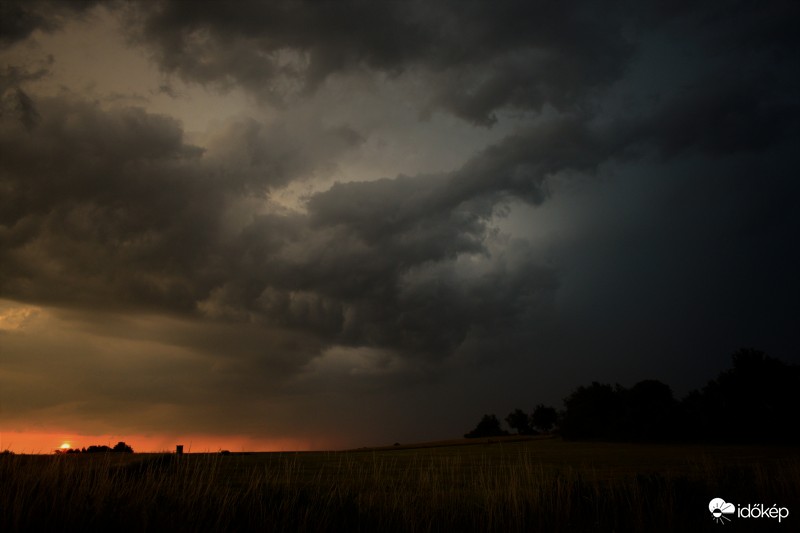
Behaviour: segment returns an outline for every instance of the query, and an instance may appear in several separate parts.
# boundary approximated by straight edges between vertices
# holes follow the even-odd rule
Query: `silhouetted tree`
[[[478,424],[475,429],[464,435],[465,438],[475,438],[490,437],[508,435],[507,431],[501,429],[499,421],[494,413],[490,415],[486,414]]]
[[[120,441],[113,447],[112,451],[116,452],[125,453],[133,453],[133,449],[128,445],[124,442]]]
[[[561,424],[561,433],[566,438],[593,438],[615,440],[676,440],[755,443],[760,442],[800,444],[800,427],[792,422],[800,408],[800,366],[787,364],[754,349],[742,349],[732,355],[733,368],[722,372],[715,380],[710,380],[700,391],[692,391],[680,402],[676,401],[669,386],[657,380],[643,380],[629,389],[594,382],[588,387],[580,386],[564,400],[565,409]]]
[[[86,453],[103,453],[112,452],[111,448],[105,445],[91,445],[86,449]]]
[[[535,408],[531,416],[531,424],[537,429],[545,433],[550,431],[556,424],[558,416],[556,409],[554,407],[546,406],[542,404],[538,404]]]
[[[692,391],[681,403],[679,411],[683,421],[696,439],[723,442],[767,442],[800,443],[800,428],[791,422],[800,408],[800,366],[787,364],[755,349],[741,349],[732,355],[733,368],[720,373],[716,380],[709,381],[701,391]]]
[[[564,401],[565,409],[561,427],[561,433],[565,438],[584,439],[598,438],[605,439],[613,439],[618,435],[622,419],[623,403],[619,393],[620,385],[613,389],[611,385],[594,382],[588,387],[580,386],[569,396]]]
[[[507,416],[505,420],[510,428],[517,430],[519,435],[529,435],[535,433],[531,425],[529,415],[517,408]]]
[[[590,387],[580,387],[565,399],[565,409],[561,430],[565,438],[598,438],[612,440],[661,440],[674,438],[674,429],[677,404],[668,385],[656,380],[644,380],[627,389],[619,385],[612,387],[594,382]]]
[[[620,422],[618,438],[630,440],[662,440],[675,438],[675,418],[677,403],[674,398],[670,387],[662,382],[655,380],[642,380],[629,389],[617,388],[624,406],[623,418]]]

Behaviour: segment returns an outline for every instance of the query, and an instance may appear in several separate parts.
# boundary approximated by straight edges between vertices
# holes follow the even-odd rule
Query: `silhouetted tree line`
[[[536,406],[533,412],[529,415],[520,409],[515,409],[505,419],[508,425],[520,435],[536,435],[542,432],[547,433],[555,426],[558,414],[555,408],[540,404]],[[474,430],[464,434],[465,438],[482,438],[509,435],[508,431],[502,429],[496,415],[484,415]]]
[[[558,414],[554,408],[539,405],[530,416],[517,408],[505,418],[510,427],[523,435],[550,431],[555,425],[565,439],[588,439],[642,441],[674,441],[744,443],[775,443],[800,444],[800,427],[792,421],[800,409],[800,366],[785,363],[755,349],[742,349],[732,355],[733,366],[708,382],[702,389],[693,391],[680,401],[676,400],[670,387],[657,380],[644,380],[629,388],[595,382],[587,386],[580,386],[564,399],[564,409]],[[494,415],[485,415],[476,428],[464,437],[488,437],[508,434]]]
[[[762,442],[796,444],[800,442],[800,429],[795,419],[800,409],[800,366],[789,364],[752,349],[737,351],[732,357],[733,368],[726,370],[700,390],[693,391],[680,403],[678,411],[679,421],[685,423],[688,432],[700,439],[710,441]]]
[[[62,450],[56,450],[57,453],[75,454],[82,453],[133,453],[133,449],[124,442],[120,441],[113,448],[105,445],[92,445],[87,448]]]
[[[673,438],[678,427],[678,405],[669,386],[657,380],[644,380],[627,389],[618,384],[614,386],[594,382],[589,386],[580,386],[564,400],[565,408],[561,415],[560,430],[562,436],[569,439],[642,440],[661,440]]]

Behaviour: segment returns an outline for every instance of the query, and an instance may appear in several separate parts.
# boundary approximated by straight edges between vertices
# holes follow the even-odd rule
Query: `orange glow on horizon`
[[[112,447],[121,441],[132,447],[135,452],[145,453],[152,452],[174,452],[177,444],[182,444],[186,453],[217,452],[223,450],[235,452],[304,451],[337,449],[334,439],[273,438],[238,435],[212,435],[196,434],[174,435],[137,435],[133,434],[117,435],[106,434],[98,435],[88,435],[71,433],[63,431],[0,431],[0,451],[8,450],[15,453],[28,454],[50,454],[57,450],[76,449],[93,445],[105,445]]]

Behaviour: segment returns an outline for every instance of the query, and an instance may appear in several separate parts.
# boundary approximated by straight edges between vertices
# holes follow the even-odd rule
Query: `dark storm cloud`
[[[192,182],[193,175],[179,164],[197,157],[197,150],[182,144],[181,132],[174,121],[132,109],[107,114],[87,104],[54,101],[39,107],[42,122],[28,132],[4,125],[2,134],[3,168],[2,232],[4,272],[1,289],[7,296],[44,301],[124,302],[147,294],[166,305],[171,301],[179,307],[191,302],[191,291],[181,279],[179,264],[188,264],[199,251],[192,237],[203,233],[212,206],[205,190],[210,185]],[[168,256],[170,265],[152,265]]]
[[[105,111],[84,102],[50,98],[39,103],[40,124],[24,130],[9,116],[2,131],[4,205],[2,211],[3,294],[16,299],[95,307],[161,309],[193,314],[197,310],[210,318],[262,323],[312,334],[323,342],[395,348],[405,353],[449,354],[477,327],[494,334],[496,324],[517,324],[529,309],[503,298],[539,305],[531,295],[541,293],[544,302],[552,299],[555,275],[530,256],[510,266],[499,260],[478,278],[459,280],[455,262],[462,253],[488,256],[489,220],[499,202],[514,194],[539,203],[545,196],[544,184],[549,174],[566,169],[590,167],[604,157],[577,124],[547,124],[485,151],[454,173],[338,185],[309,199],[307,215],[262,215],[232,234],[223,227],[225,213],[253,194],[264,194],[273,183],[283,184],[352,145],[354,133],[333,128],[327,148],[301,149],[281,134],[251,121],[224,128],[207,153],[184,143],[181,129],[174,120],[133,108]],[[560,151],[543,140],[559,138]],[[580,145],[586,157],[572,157]]]
[[[469,330],[490,336],[498,334],[498,323],[536,330],[536,322],[524,320],[533,309],[546,309],[558,284],[555,272],[530,255],[507,272],[501,262],[476,279],[459,279],[455,262],[460,255],[488,255],[491,236],[487,223],[506,200],[517,197],[537,205],[547,197],[547,179],[561,171],[591,171],[613,153],[613,145],[578,120],[568,119],[543,123],[483,151],[453,173],[338,184],[308,200],[310,222],[314,228],[334,228],[332,240],[350,244],[350,252],[314,260],[313,276],[332,269],[321,278],[336,279],[331,295],[341,297],[350,307],[351,319],[340,341],[398,347],[409,352],[448,354],[464,341]],[[292,271],[298,276],[305,271],[299,267]]]
[[[276,216],[260,217],[242,233],[241,248],[235,255],[243,258],[239,275],[208,302],[207,309],[236,315],[234,310],[243,308],[266,315],[265,319],[317,331],[332,342],[399,349],[408,354],[421,353],[445,356],[460,345],[471,328],[485,327],[487,334],[497,333],[491,325],[500,316],[508,316],[508,322],[518,321],[529,309],[514,304],[540,292],[543,301],[551,300],[555,284],[554,273],[531,257],[508,267],[500,261],[479,277],[458,279],[458,257],[465,254],[489,257],[490,233],[487,223],[498,203],[525,184],[527,190],[541,188],[547,174],[528,171],[522,180],[515,166],[497,164],[508,147],[501,145],[453,174],[431,175],[339,184],[312,197],[308,203],[309,215],[291,220]],[[459,179],[476,172],[475,167],[493,170],[498,189]],[[509,296],[504,310],[494,303]],[[502,179],[509,182],[508,190],[502,187]],[[545,193],[530,194],[525,194],[537,198]],[[564,161],[558,170],[570,165]]]
[[[758,67],[754,72],[724,72],[701,78],[688,87],[681,87],[663,103],[655,114],[642,124],[638,132],[641,136],[654,142],[662,154],[671,157],[689,151],[717,155],[761,151],[798,135],[798,119],[800,115],[800,101],[796,96],[796,88],[800,86],[800,76],[789,71],[782,72]]]
[[[289,219],[273,215],[258,218],[242,232],[234,257],[242,257],[237,274],[203,306],[209,313],[243,317],[236,309],[245,309],[267,320],[314,330],[331,342],[349,345],[394,348],[408,354],[425,354],[446,357],[462,344],[469,333],[496,336],[500,327],[537,328],[527,317],[548,307],[557,285],[556,273],[531,254],[522,254],[508,265],[503,252],[490,252],[494,237],[488,223],[511,197],[537,204],[546,199],[548,178],[565,171],[591,172],[612,154],[616,146],[578,119],[560,119],[541,123],[483,151],[454,172],[362,182],[339,183],[307,200],[308,215]],[[480,275],[463,275],[464,265],[459,260],[470,255],[486,262]]]
[[[348,126],[323,127],[318,124],[308,124],[298,120],[290,124],[284,122],[267,125],[253,119],[243,119],[230,122],[214,135],[210,142],[210,159],[226,186],[233,189],[240,188],[239,192],[262,196],[270,190],[310,176],[319,164],[330,163],[338,155],[360,144],[363,140],[359,133]]]
[[[345,224],[370,243],[404,233],[407,227],[424,223],[428,219],[446,216],[462,206],[478,220],[490,216],[495,203],[507,196],[521,198],[533,204],[540,204],[547,195],[547,178],[566,170],[591,172],[615,152],[617,140],[606,137],[610,132],[595,131],[584,121],[570,117],[547,120],[515,134],[488,148],[465,163],[460,169],[448,174],[410,177],[405,176],[368,182],[337,183],[329,191],[313,196],[308,204],[312,219],[318,226]],[[448,246],[448,239],[440,239],[441,246]],[[459,228],[465,224],[449,224]]]
[[[44,312],[44,322],[27,331],[10,334],[0,330],[4,351],[2,383],[5,423],[56,420],[91,432],[148,433],[158,431],[197,433],[248,432],[277,422],[278,412],[286,408],[272,406],[280,396],[280,387],[286,376],[302,372],[303,364],[320,351],[311,339],[268,330],[258,325],[207,323],[198,328],[198,323],[162,315],[130,315],[82,310],[74,311]],[[265,356],[264,347],[269,347],[270,358]]]
[[[51,32],[60,28],[65,20],[73,16],[81,15],[100,2],[97,0],[78,0],[67,2],[40,0],[4,0],[0,5],[0,47],[4,47],[25,39],[38,29],[47,32]]]
[[[39,121],[39,115],[31,99],[25,92],[18,88],[2,90],[2,103],[0,103],[0,116],[5,115],[18,120],[26,129],[30,130]]]
[[[290,140],[262,139],[254,123],[231,124],[211,144],[211,155],[203,159],[203,150],[184,143],[182,130],[176,120],[131,107],[105,111],[92,104],[72,99],[46,99],[36,104],[40,122],[31,128],[22,127],[20,116],[4,112],[0,133],[2,199],[0,204],[3,265],[2,292],[9,297],[47,301],[103,302],[107,305],[149,304],[188,311],[223,277],[228,261],[219,219],[227,209],[235,209],[237,200],[293,178],[315,166],[310,154],[292,147]],[[317,133],[319,161],[352,145],[352,133],[336,129],[326,138],[326,132]],[[253,146],[261,141],[263,151]]]
[[[233,405],[277,396],[282,381],[337,377],[398,385],[392,374],[428,376],[454,368],[465,354],[496,369],[511,360],[520,363],[489,394],[529,394],[532,369],[553,400],[586,379],[641,379],[677,360],[696,370],[707,351],[735,349],[738,341],[788,352],[797,286],[797,178],[798,103],[797,42],[788,20],[798,19],[794,3],[637,3],[624,9],[562,3],[384,3],[240,2],[162,2],[134,4],[132,33],[148,48],[162,69],[192,82],[244,89],[288,108],[316,92],[324,116],[325,81],[337,76],[343,87],[371,71],[386,74],[385,83],[417,81],[425,87],[413,102],[421,112],[444,109],[474,124],[488,125],[511,109],[527,111],[505,138],[473,154],[452,170],[338,183],[309,195],[296,213],[268,208],[275,191],[335,168],[339,157],[373,139],[345,122],[278,112],[270,123],[244,117],[216,127],[202,150],[189,144],[177,119],[135,108],[105,109],[77,98],[40,98],[26,89],[38,70],[6,70],[0,131],[0,295],[21,302],[49,304],[87,317],[75,323],[98,323],[92,334],[127,340],[145,330],[165,354],[184,349],[193,356],[172,366],[143,359],[145,381],[133,382],[123,393],[177,403],[176,389],[205,409],[214,405],[202,392],[213,389],[222,406],[213,423],[230,423]],[[560,225],[548,246],[533,242],[536,228],[516,226],[506,235],[496,225],[520,206],[538,213],[554,206]],[[35,28],[56,29],[58,20],[27,18],[9,41],[21,39]],[[150,317],[152,324],[100,324],[99,313]],[[121,403],[125,400],[98,379],[80,383]],[[709,367],[696,375],[701,382],[719,368]],[[158,379],[179,373],[173,388]]]
[[[360,142],[359,134],[345,127],[314,135],[312,143],[281,126],[246,120],[230,123],[212,140],[207,154],[183,143],[181,128],[174,120],[133,108],[106,112],[84,102],[53,100],[42,103],[42,124],[24,134],[8,124],[4,140],[7,204],[3,206],[7,266],[3,288],[12,297],[99,302],[112,294],[119,305],[142,304],[191,312],[197,309],[211,318],[260,322],[310,332],[323,342],[395,348],[407,353],[450,354],[471,334],[497,335],[497,323],[530,327],[523,320],[533,308],[546,308],[558,285],[556,272],[531,256],[506,273],[498,262],[480,277],[456,281],[455,263],[461,255],[488,255],[488,221],[508,199],[518,198],[537,206],[548,197],[548,179],[564,172],[592,173],[609,160],[630,158],[628,146],[651,144],[668,157],[676,157],[686,145],[711,154],[768,148],[791,132],[796,111],[790,100],[773,109],[786,94],[780,71],[772,90],[761,90],[761,84],[733,85],[718,76],[701,91],[679,91],[664,98],[650,114],[617,121],[582,112],[544,118],[488,148],[451,173],[400,177],[367,182],[341,183],[308,199],[308,215],[260,215],[233,236],[223,233],[221,218],[244,197],[261,195],[313,171],[316,165]],[[721,122],[727,117],[735,122],[724,128],[696,127]],[[41,276],[34,284],[24,282],[23,271]],[[507,306],[494,303],[497,294],[508,296]]]
[[[513,2],[500,5],[477,2],[406,2],[402,3],[277,1],[273,2],[240,1],[234,4],[170,2],[141,5],[137,17],[141,25],[140,39],[150,47],[163,70],[197,82],[242,86],[277,103],[299,92],[313,90],[330,75],[374,69],[395,76],[411,71],[430,77],[433,85],[431,101],[419,108],[442,107],[470,121],[484,125],[495,122],[494,111],[504,107],[540,110],[546,103],[561,109],[575,105],[594,89],[618,78],[632,49],[622,34],[623,20],[618,6],[594,7],[591,3],[577,4]]]
[[[32,99],[21,88],[27,83],[41,79],[47,76],[50,72],[49,67],[53,61],[53,57],[49,56],[46,61],[33,70],[29,68],[13,65],[6,65],[4,69],[0,71],[0,119],[4,118],[12,120],[17,120],[29,129],[38,122],[39,116]]]
[[[790,2],[716,4],[706,1],[682,5],[661,2],[617,3],[566,3],[507,2],[500,5],[478,2],[415,2],[380,4],[365,2],[324,3],[296,1],[268,2],[241,1],[235,4],[170,2],[144,5],[139,11],[139,38],[153,50],[156,60],[166,72],[175,73],[188,80],[241,86],[277,102],[314,89],[330,75],[379,70],[395,77],[409,72],[429,84],[429,101],[418,103],[423,114],[440,107],[476,124],[494,124],[497,110],[510,109],[541,111],[545,105],[564,111],[596,109],[604,91],[624,77],[648,33],[662,32],[671,40],[694,47],[710,67],[721,67],[723,79],[698,80],[698,90],[724,83],[738,85],[737,74],[749,79],[764,73],[760,85],[769,84],[771,74],[785,66],[797,44],[789,25],[798,18],[798,7]],[[731,60],[746,66],[740,73]],[[728,60],[720,66],[719,57]]]
[[[647,139],[666,157],[703,153],[716,156],[766,150],[796,136],[800,102],[797,98],[800,76],[791,65],[800,45],[800,39],[787,26],[800,18],[800,6],[792,2],[738,2],[722,5],[711,2],[698,4],[668,15],[648,39],[670,47],[672,54],[656,57],[659,62],[641,69],[663,82],[661,88],[647,87],[648,96],[653,99],[651,111],[638,117],[639,127],[632,135]]]

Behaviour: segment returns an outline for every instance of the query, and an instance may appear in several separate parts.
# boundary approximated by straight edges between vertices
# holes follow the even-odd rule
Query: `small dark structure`
[[[184,446],[182,445],[177,445],[176,448],[176,455],[181,456],[179,455],[183,455],[183,450]]]

